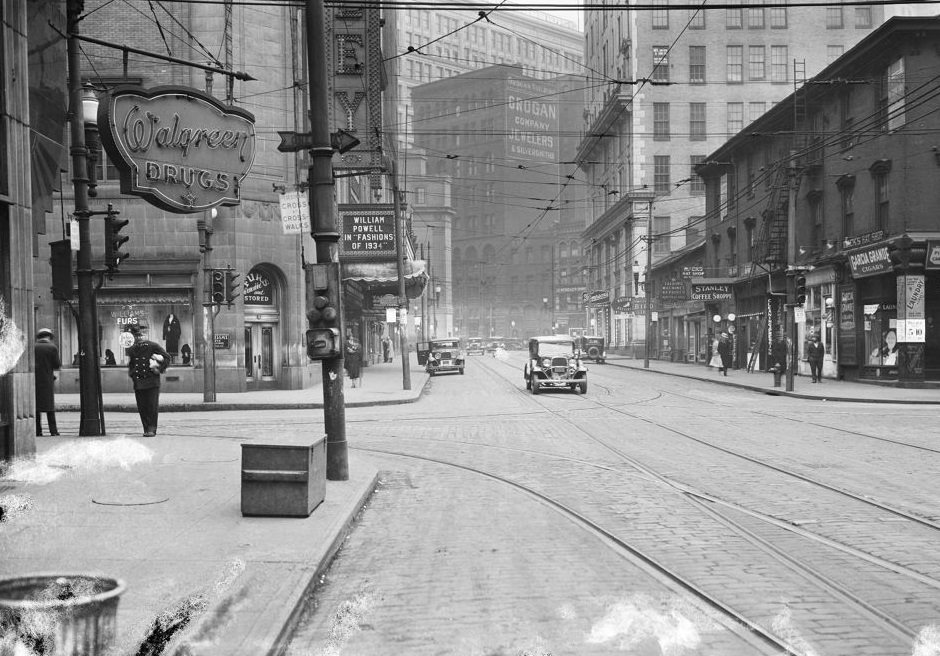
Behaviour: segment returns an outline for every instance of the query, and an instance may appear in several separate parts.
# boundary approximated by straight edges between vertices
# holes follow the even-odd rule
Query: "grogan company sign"
[[[120,172],[122,193],[140,196],[161,209],[182,214],[204,211],[218,205],[236,205],[240,203],[241,182],[251,168],[255,154],[254,116],[250,112],[223,104],[213,97],[192,88],[163,86],[146,89],[134,86],[121,86],[112,90],[107,101],[100,103],[98,119],[102,142],[110,158]]]

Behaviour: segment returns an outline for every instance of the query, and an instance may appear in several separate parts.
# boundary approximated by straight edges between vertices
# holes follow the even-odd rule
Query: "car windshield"
[[[538,346],[538,355],[541,357],[553,357],[560,356],[571,357],[573,354],[573,342],[562,342],[558,343],[552,342],[541,342]]]
[[[455,340],[447,340],[443,341],[433,341],[430,346],[432,350],[452,350],[458,348],[458,342]]]

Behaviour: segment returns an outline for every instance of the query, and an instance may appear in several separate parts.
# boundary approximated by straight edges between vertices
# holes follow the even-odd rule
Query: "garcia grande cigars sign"
[[[255,155],[254,115],[244,110],[222,104],[212,96],[190,88],[165,86],[148,89],[126,86],[113,89],[108,99],[100,103],[98,121],[103,144],[110,158],[121,172],[121,193],[140,196],[162,209],[177,213],[191,213],[203,211],[218,205],[236,205],[240,203],[241,182],[250,169]]]

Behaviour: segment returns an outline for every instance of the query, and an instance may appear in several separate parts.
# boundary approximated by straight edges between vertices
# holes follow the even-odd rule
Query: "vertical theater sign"
[[[242,109],[222,104],[212,96],[191,88],[162,86],[149,89],[134,87],[116,87],[99,107],[99,125],[102,142],[111,160],[120,172],[122,193],[139,196],[166,211],[182,214],[200,212],[219,205],[236,205],[240,203],[241,184],[251,167],[255,154],[254,115]]]

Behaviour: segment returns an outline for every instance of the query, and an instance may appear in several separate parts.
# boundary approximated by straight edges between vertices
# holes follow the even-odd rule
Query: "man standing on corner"
[[[135,340],[134,344],[128,348],[127,354],[129,358],[128,373],[133,382],[138,410],[142,423],[145,437],[155,436],[157,432],[161,375],[166,369],[170,361],[170,355],[157,343],[144,339],[143,332],[147,326],[133,325],[129,329]]]
[[[821,382],[821,373],[825,350],[824,346],[821,344],[819,335],[814,332],[807,347],[807,358],[811,369],[812,379],[813,383]]]
[[[35,407],[36,436],[42,436],[42,425],[41,416],[42,412],[46,412],[50,436],[59,436],[56,421],[54,391],[55,371],[61,369],[59,350],[53,340],[53,331],[47,328],[42,328],[37,333],[37,340],[34,348],[35,370]]]

